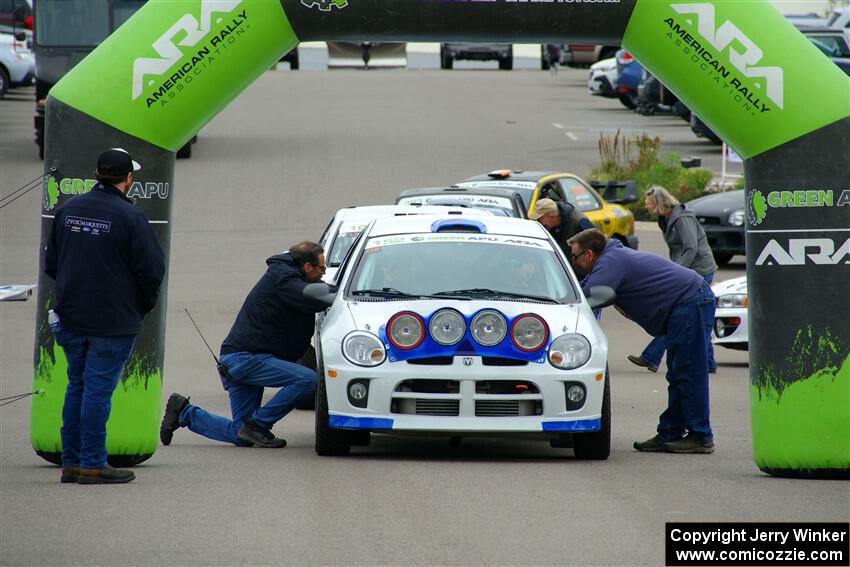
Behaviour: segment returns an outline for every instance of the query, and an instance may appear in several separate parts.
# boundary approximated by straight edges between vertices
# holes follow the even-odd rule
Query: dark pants
[[[278,359],[269,354],[256,354],[244,352],[223,355],[219,361],[227,369],[230,379],[222,379],[223,386],[229,393],[232,419],[213,414],[195,405],[188,405],[179,415],[180,424],[205,437],[242,446],[251,445],[238,438],[237,434],[245,418],[249,418],[262,427],[269,429],[292,410],[305,397],[313,394],[317,376],[314,371],[299,364]],[[261,406],[265,387],[281,387],[266,403]]]
[[[121,372],[132,350],[136,335],[104,337],[79,334],[66,329],[55,331],[56,342],[63,348],[67,362],[68,385],[63,406],[61,436],[63,449],[62,454],[62,467],[79,467],[87,469],[103,468],[107,461],[106,436],[106,425],[111,409],[111,398],[120,378]]]
[[[658,434],[663,441],[677,440],[689,432],[707,441],[714,440],[710,424],[708,366],[706,347],[707,334],[711,330],[709,321],[713,321],[715,310],[715,296],[706,284],[690,297],[673,308],[667,322],[667,355],[668,407],[659,417]]]

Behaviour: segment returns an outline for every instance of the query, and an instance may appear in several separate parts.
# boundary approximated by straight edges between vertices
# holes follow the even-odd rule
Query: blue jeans
[[[714,440],[709,417],[709,396],[708,363],[705,346],[706,334],[706,321],[713,321],[716,307],[714,295],[708,286],[697,291],[688,299],[674,307],[668,319],[667,328],[667,357],[668,407],[660,416],[657,431],[663,441],[677,440],[689,432],[697,435],[706,441]]]
[[[667,343],[664,335],[653,338],[643,351],[640,356],[643,360],[656,367],[660,367],[661,360],[667,348]],[[712,320],[706,322],[707,326],[707,337],[706,346],[709,371],[715,371],[717,366],[714,357],[713,346],[711,340],[711,329],[714,322],[712,317]],[[704,280],[710,285],[713,280],[714,272],[704,276]]]
[[[229,394],[232,419],[213,414],[197,406],[189,405],[180,413],[180,426],[186,426],[192,431],[208,438],[241,446],[251,445],[238,438],[237,434],[245,418],[251,418],[257,425],[269,429],[292,410],[304,398],[313,394],[317,377],[314,371],[299,364],[278,359],[269,354],[255,354],[247,352],[224,354],[219,360],[230,375],[229,381],[222,377],[222,385]],[[261,405],[265,387],[281,387],[265,405]]]
[[[103,468],[107,461],[106,438],[106,425],[111,409],[111,398],[120,378],[121,372],[133,348],[136,339],[135,335],[103,337],[79,334],[66,329],[61,329],[55,332],[56,341],[63,349],[67,362],[68,385],[63,406],[61,434],[63,467],[79,467],[89,469]]]

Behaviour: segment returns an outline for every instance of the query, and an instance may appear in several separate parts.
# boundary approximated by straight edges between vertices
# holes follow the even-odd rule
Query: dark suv
[[[490,44],[468,43],[441,43],[440,50],[440,60],[442,69],[452,69],[454,60],[498,60],[499,64],[499,69],[506,70],[511,70],[513,67],[513,51],[512,44]]]

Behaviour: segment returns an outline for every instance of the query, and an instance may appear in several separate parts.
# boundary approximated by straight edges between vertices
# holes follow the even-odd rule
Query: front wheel
[[[574,436],[574,454],[577,459],[599,460],[604,460],[608,458],[610,454],[611,422],[610,399],[610,380],[607,370],[606,372],[601,415],[601,430],[591,433],[576,433]]]
[[[3,98],[7,92],[10,86],[10,79],[9,75],[4,68],[0,67],[0,98]]]
[[[499,70],[512,70],[513,66],[513,57],[514,56],[510,55],[499,59]]]
[[[637,97],[629,93],[619,93],[618,97],[621,103],[627,108],[632,110],[636,109],[638,104]]]
[[[344,456],[350,454],[351,446],[348,431],[335,429],[329,426],[329,415],[326,386],[324,378],[324,371],[319,376],[316,392],[315,433],[315,452],[321,456]]]

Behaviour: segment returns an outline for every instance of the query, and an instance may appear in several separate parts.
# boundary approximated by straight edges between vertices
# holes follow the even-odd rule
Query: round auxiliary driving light
[[[466,324],[462,315],[456,311],[451,309],[442,309],[432,316],[429,325],[429,332],[432,339],[437,343],[443,346],[449,346],[458,343],[464,336],[466,329]]]
[[[548,327],[544,320],[537,315],[531,314],[525,314],[514,320],[511,326],[511,339],[514,345],[519,349],[526,352],[530,352],[538,350],[546,343],[549,334]]]
[[[574,403],[578,403],[582,401],[585,397],[585,393],[584,388],[578,385],[571,385],[567,390],[566,394],[569,401]]]
[[[420,345],[424,338],[424,322],[420,316],[410,311],[404,311],[396,314],[390,319],[387,325],[387,338],[394,347],[403,350],[410,350]]]
[[[483,346],[494,346],[500,343],[504,338],[507,332],[507,324],[504,317],[496,310],[485,309],[476,314],[471,323],[471,333],[476,342]]]
[[[352,399],[356,401],[360,401],[365,399],[368,393],[368,388],[361,382],[352,382],[349,387],[349,395]]]

